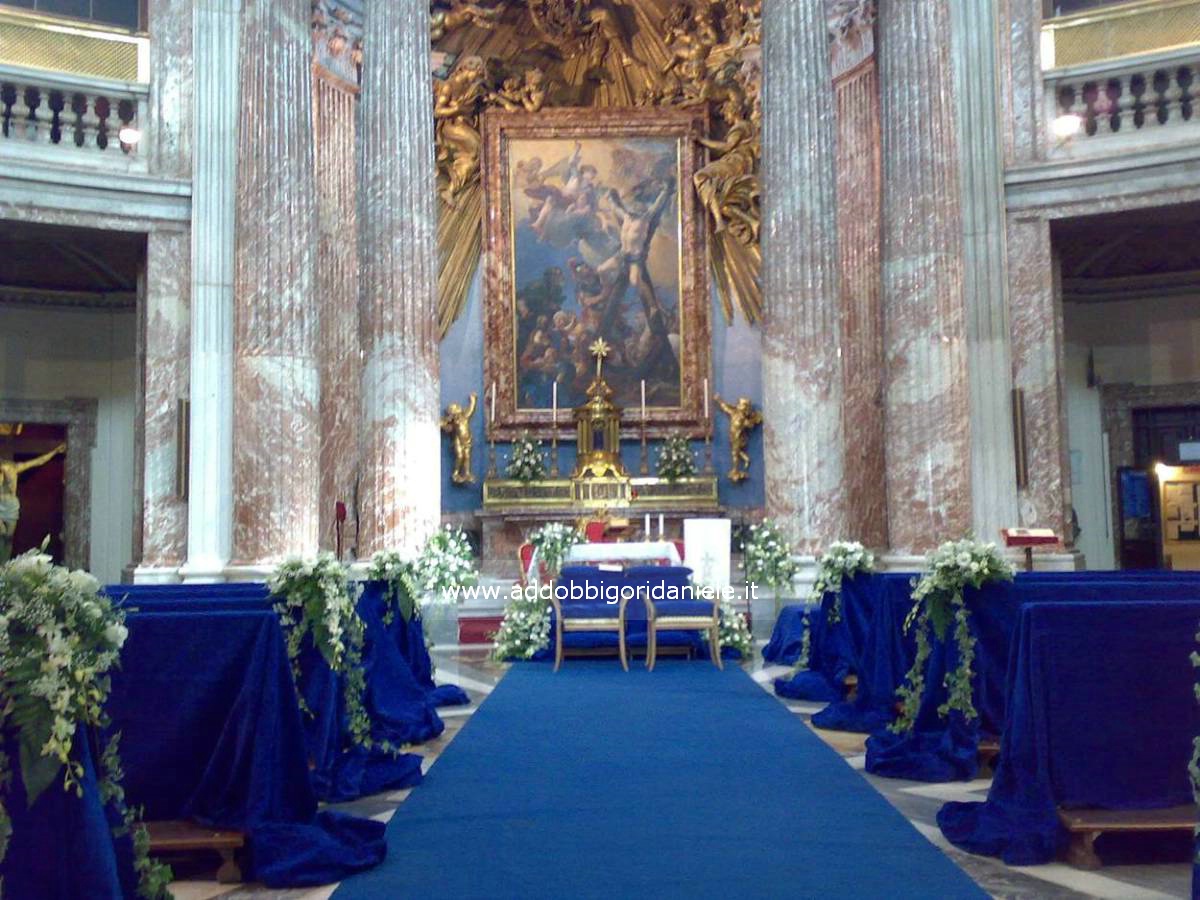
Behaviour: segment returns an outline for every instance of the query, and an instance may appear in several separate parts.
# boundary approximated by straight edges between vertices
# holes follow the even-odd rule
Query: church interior
[[[1200,0],[0,0],[0,898],[844,897],[1155,898],[1200,896]]]

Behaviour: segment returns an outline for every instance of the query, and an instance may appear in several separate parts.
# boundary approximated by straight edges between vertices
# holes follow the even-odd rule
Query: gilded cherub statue
[[[728,473],[730,482],[739,483],[747,478],[751,459],[747,450],[748,444],[748,433],[763,422],[761,411],[755,409],[748,397],[741,397],[734,406],[726,403],[719,395],[715,395],[715,401],[720,409],[730,417],[729,432],[731,459],[731,468]]]
[[[18,462],[6,457],[0,457],[0,564],[7,562],[11,556],[13,536],[20,516],[20,502],[18,494],[18,480],[20,475],[29,470],[42,466],[58,454],[66,450],[66,444],[60,444],[48,452],[32,459]],[[4,434],[19,433],[19,427],[7,426]]]
[[[455,464],[451,480],[456,484],[474,483],[475,479],[471,471],[471,458],[472,438],[470,421],[477,407],[477,394],[472,391],[466,411],[457,403],[450,403],[445,414],[439,422],[442,430],[452,435],[452,444],[455,457]]]
[[[546,101],[547,87],[545,74],[540,68],[532,67],[525,71],[523,79],[515,75],[505,79],[499,89],[490,93],[488,99],[510,113],[516,111],[539,112]]]

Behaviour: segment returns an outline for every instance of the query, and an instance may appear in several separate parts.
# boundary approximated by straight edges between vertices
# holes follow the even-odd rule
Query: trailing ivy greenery
[[[314,560],[290,559],[282,563],[267,581],[268,588],[275,599],[274,608],[279,617],[285,635],[288,655],[297,689],[301,679],[300,657],[305,638],[310,635],[314,645],[333,671],[344,675],[343,694],[351,739],[358,746],[394,751],[398,749],[384,743],[372,744],[370,718],[364,705],[365,677],[362,666],[362,652],[365,636],[365,627],[356,610],[356,603],[362,587],[350,580],[347,570],[331,553],[323,553]],[[303,713],[313,715],[298,690],[297,696]]]
[[[97,735],[111,725],[104,708],[110,692],[109,671],[119,663],[119,652],[127,636],[124,617],[100,591],[99,583],[89,574],[54,565],[49,555],[31,550],[0,567],[0,698],[0,743],[15,741],[27,804],[31,805],[61,777],[61,788],[82,797],[84,771],[75,742],[89,731]],[[149,859],[147,838],[138,811],[129,809],[124,802],[118,735],[113,735],[97,762],[98,789],[103,805],[116,811],[119,822],[113,833],[119,836],[132,830],[139,895],[152,900],[169,896],[170,868]],[[12,831],[11,814],[5,806],[13,779],[12,761],[0,746],[0,861],[4,858]]]
[[[833,599],[826,615],[826,621],[830,624],[835,624],[841,620],[842,607],[841,592],[844,579],[865,572],[873,572],[875,564],[874,554],[860,543],[852,541],[836,541],[817,559],[817,573],[810,595],[810,602],[821,604],[826,593],[832,593]]]
[[[658,454],[656,469],[658,477],[673,481],[694,475],[696,471],[696,465],[690,441],[684,436],[680,434],[673,434],[666,437]]]
[[[915,602],[904,623],[905,633],[915,626],[916,658],[897,694],[901,712],[889,728],[896,734],[910,733],[913,729],[925,687],[925,670],[932,648],[930,634],[944,641],[951,624],[958,657],[956,668],[945,675],[943,683],[947,690],[947,700],[938,707],[938,715],[944,718],[952,711],[959,711],[968,722],[979,717],[973,702],[973,665],[976,652],[975,639],[970,628],[970,614],[963,595],[967,586],[977,589],[990,582],[1013,579],[1013,568],[993,544],[964,539],[944,543],[928,556],[919,579],[914,580],[912,597]]]
[[[742,546],[743,550],[742,566],[748,583],[775,588],[791,584],[797,568],[791,554],[790,545],[779,526],[768,518],[757,525],[750,526],[744,533]]]
[[[533,481],[544,477],[546,470],[546,465],[541,442],[533,440],[528,432],[523,432],[517,440],[512,443],[509,459],[506,470],[508,478],[526,482]]]
[[[386,604],[382,617],[385,625],[391,626],[398,612],[404,622],[410,622],[414,615],[420,616],[417,600],[422,592],[417,580],[413,563],[403,559],[397,551],[379,551],[372,557],[367,573],[368,579],[383,581],[387,585],[385,598]]]

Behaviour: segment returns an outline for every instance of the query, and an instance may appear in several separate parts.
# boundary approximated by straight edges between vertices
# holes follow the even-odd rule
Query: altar
[[[603,340],[597,340],[590,349],[596,360],[595,376],[587,389],[587,401],[573,409],[576,435],[576,466],[568,477],[560,477],[556,468],[538,477],[523,479],[498,477],[493,458],[483,485],[483,506],[476,514],[482,530],[481,553],[484,573],[498,577],[517,577],[520,573],[518,551],[531,531],[548,522],[562,522],[582,529],[590,521],[618,518],[631,520],[634,539],[682,539],[683,519],[721,516],[724,512],[718,501],[718,478],[711,470],[711,426],[707,417],[708,403],[704,402],[707,471],[671,477],[651,476],[646,465],[646,414],[644,393],[641,419],[642,473],[632,476],[622,462],[620,450],[622,409],[613,402],[613,391],[603,375],[603,360],[610,350]],[[558,409],[555,388],[551,415],[552,459],[556,460]],[[493,395],[490,416],[494,421],[496,403]]]

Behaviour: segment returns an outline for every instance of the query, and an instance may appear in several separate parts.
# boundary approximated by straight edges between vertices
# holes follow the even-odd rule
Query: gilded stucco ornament
[[[748,450],[749,432],[763,423],[762,411],[755,409],[750,399],[746,397],[739,398],[736,404],[729,404],[718,395],[714,397],[718,406],[729,418],[729,433],[731,460],[731,467],[727,475],[731,482],[740,483],[748,478],[751,459]]]
[[[477,408],[477,394],[473,392],[469,396],[469,401],[465,409],[459,403],[451,402],[439,423],[442,431],[450,434],[455,461],[452,477],[453,484],[473,484],[475,480],[471,470],[472,437],[470,421]]]

